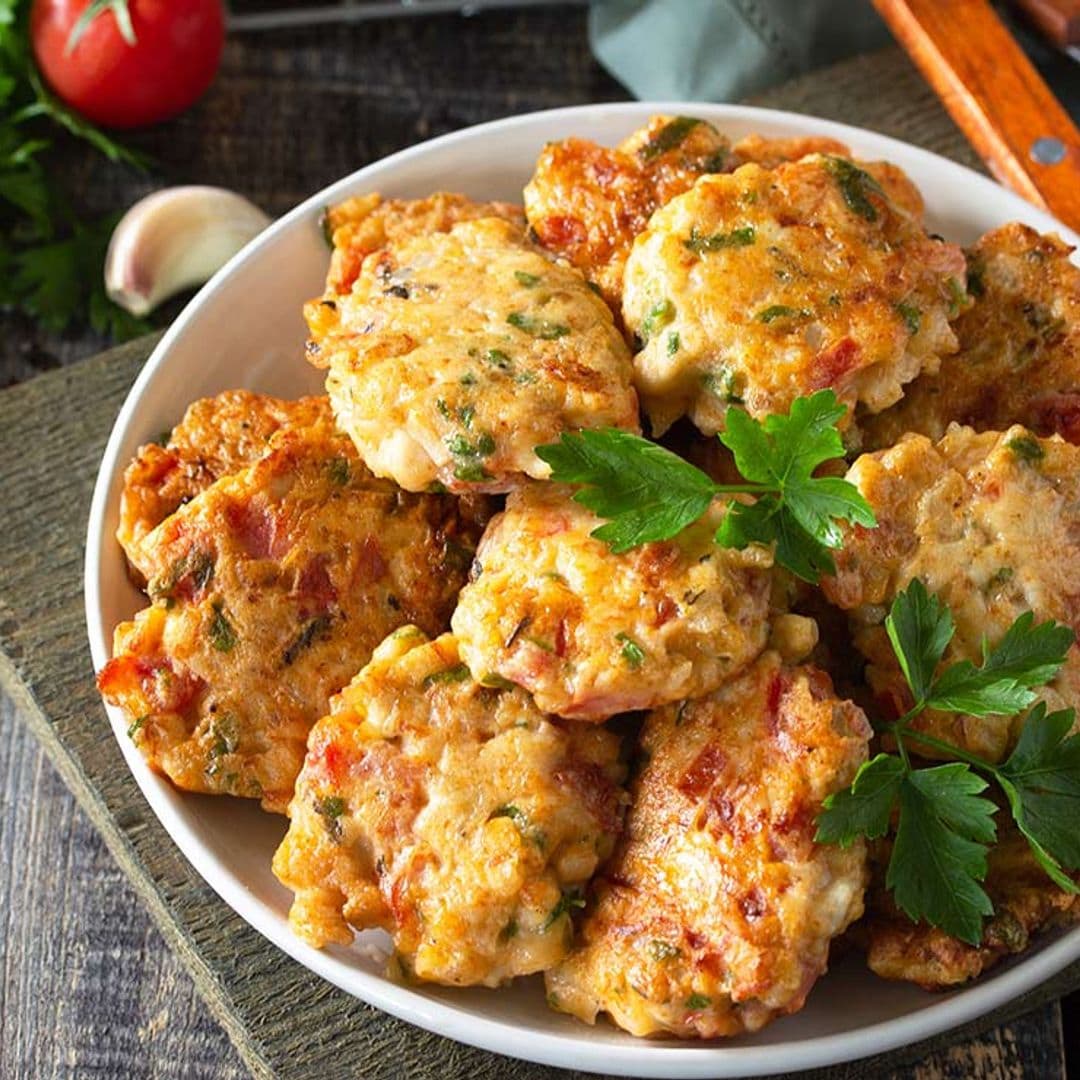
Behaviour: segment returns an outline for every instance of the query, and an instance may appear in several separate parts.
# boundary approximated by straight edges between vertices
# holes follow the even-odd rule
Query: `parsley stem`
[[[916,731],[907,730],[899,731],[895,729],[899,726],[894,724],[890,729],[897,739],[898,746],[902,745],[901,739],[906,738],[949,754],[956,759],[962,761],[995,777],[1000,773],[995,765],[948,742],[931,735]]]
[[[747,493],[781,493],[780,487],[764,484],[724,484],[722,485],[715,485],[715,493],[720,494]]]
[[[906,770],[910,772],[912,768],[907,749],[904,744],[903,740],[907,733],[908,725],[926,706],[923,702],[917,703],[900,718],[891,725],[887,725],[886,730],[893,734],[897,745],[897,750]]]
[[[908,752],[903,740],[905,733],[901,731],[898,728],[894,727],[889,729],[894,735],[896,742],[897,750],[906,771],[910,772],[912,767],[909,759]]]
[[[888,727],[896,733],[901,734],[905,732],[910,722],[925,709],[925,703],[920,702],[915,705],[902,716]]]

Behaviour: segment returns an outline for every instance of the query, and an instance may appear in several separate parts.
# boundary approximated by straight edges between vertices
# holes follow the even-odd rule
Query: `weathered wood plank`
[[[890,48],[837,64],[824,72],[815,72],[783,84],[753,98],[749,103],[807,114],[871,129],[943,155],[982,172],[986,171],[978,157],[906,56],[899,49]]]
[[[0,878],[0,1076],[44,1079],[87,1074],[135,1078],[155,1076],[165,1080],[238,1080],[247,1073],[220,1027],[211,1019],[185,968],[170,952],[98,832],[65,787],[30,732],[16,720],[13,703],[0,698],[0,864],[7,870]]]

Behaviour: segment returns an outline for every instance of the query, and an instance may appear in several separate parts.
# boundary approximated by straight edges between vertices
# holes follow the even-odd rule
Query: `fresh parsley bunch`
[[[963,661],[937,671],[955,629],[950,610],[916,579],[894,599],[885,627],[915,704],[904,716],[883,728],[895,741],[897,754],[879,754],[860,768],[850,788],[829,797],[818,819],[817,841],[848,846],[858,837],[879,838],[896,829],[885,881],[897,904],[914,921],[923,920],[974,946],[981,942],[983,918],[993,913],[992,903],[980,883],[986,878],[988,849],[995,840],[997,804],[985,795],[988,776],[1001,789],[1014,820],[1041,866],[1059,887],[1074,894],[1080,890],[1066,872],[1080,870],[1080,735],[1069,735],[1075,718],[1073,708],[1049,713],[1034,691],[1057,675],[1075,638],[1071,628],[1049,621],[1037,625],[1029,611],[1018,618],[993,650],[984,645],[981,665]],[[1032,704],[1013,753],[1002,765],[994,764],[934,736],[910,729],[912,722],[926,709],[961,712],[978,717],[1015,715]],[[922,745],[956,760],[922,768],[911,761],[909,747]]]
[[[59,332],[74,322],[87,322],[96,330],[120,340],[148,330],[148,324],[129,315],[106,297],[102,277],[104,257],[115,217],[85,223],[73,212],[46,161],[55,136],[63,132],[87,142],[111,161],[142,167],[143,161],[61,104],[43,84],[30,54],[27,29],[28,4],[23,0],[0,0],[0,306],[21,309],[49,330]]]
[[[608,522],[592,532],[618,553],[647,542],[670,539],[702,516],[717,495],[743,493],[758,496],[751,504],[733,500],[715,538],[722,546],[743,549],[750,543],[775,544],[775,560],[806,581],[816,582],[821,573],[835,570],[830,551],[842,546],[840,520],[873,528],[877,524],[871,508],[852,483],[837,477],[815,477],[813,473],[822,463],[844,456],[837,423],[847,411],[830,389],[794,401],[788,415],[770,415],[761,423],[736,406],[727,410],[721,442],[731,450],[746,484],[722,485],[675,454],[646,439],[612,429],[563,434],[559,443],[536,447],[537,455],[551,466],[553,481],[583,485],[573,497]]]

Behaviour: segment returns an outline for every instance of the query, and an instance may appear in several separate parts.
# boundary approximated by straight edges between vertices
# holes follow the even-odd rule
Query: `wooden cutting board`
[[[0,393],[0,504],[5,508],[0,537],[0,681],[101,833],[172,947],[186,963],[205,998],[256,1076],[299,1078],[354,1075],[373,1080],[407,1077],[543,1080],[582,1075],[521,1063],[452,1043],[384,1015],[315,978],[248,927],[197,876],[154,818],[122,761],[94,688],[82,611],[83,542],[91,490],[106,439],[122,400],[156,339],[145,339]],[[877,128],[971,163],[970,151],[904,59],[891,51],[802,79],[759,101]],[[990,1037],[980,1035],[1080,985],[1080,963],[1010,1006],[965,1028],[879,1058],[804,1075],[835,1080],[889,1076],[888,1070],[948,1045],[952,1049],[928,1075],[984,1076],[987,1058],[1002,1041],[1014,1044],[1038,1076],[1040,1055],[1060,1060],[1060,1046],[1039,1045],[1031,1022],[1020,1021]]]

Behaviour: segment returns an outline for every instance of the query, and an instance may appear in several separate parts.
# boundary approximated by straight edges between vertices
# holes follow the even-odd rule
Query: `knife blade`
[[[235,32],[258,31],[366,21],[412,16],[454,14],[470,17],[487,10],[550,6],[557,4],[584,4],[589,0],[375,0],[357,3],[344,0],[340,3],[311,7],[300,7],[229,14],[228,29]]]

